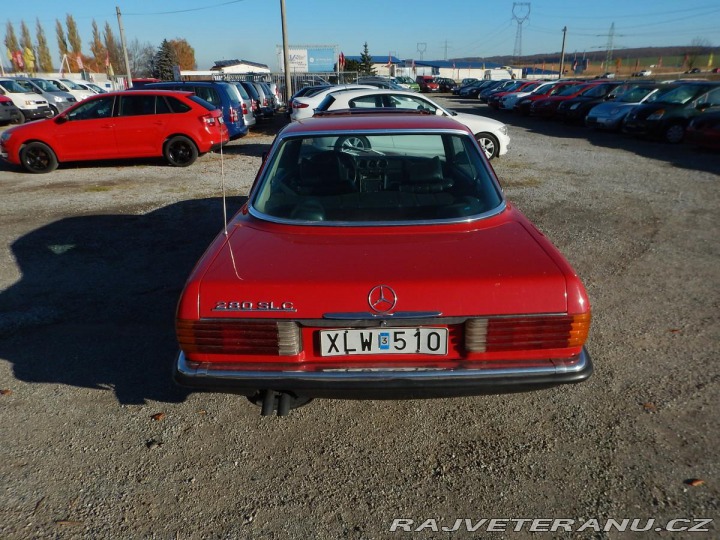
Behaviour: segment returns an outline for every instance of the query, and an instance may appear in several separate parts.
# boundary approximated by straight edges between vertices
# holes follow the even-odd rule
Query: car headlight
[[[63,102],[64,100],[65,99],[60,96],[53,96],[53,100],[57,103]]]
[[[6,131],[5,133],[4,131],[0,137],[0,143],[5,143],[11,138],[12,134],[11,132]]]
[[[663,109],[659,109],[647,117],[647,120],[658,120],[662,118],[665,112],[665,110]]]
[[[576,103],[570,106],[571,111],[572,110],[573,110],[577,109],[580,105],[580,103]]]
[[[499,129],[498,131],[504,135],[508,136],[508,129],[506,125],[502,125]]]

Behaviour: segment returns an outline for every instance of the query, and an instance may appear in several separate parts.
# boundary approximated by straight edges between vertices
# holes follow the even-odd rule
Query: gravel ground
[[[508,196],[559,246],[585,281],[595,315],[588,345],[597,370],[585,384],[524,394],[436,400],[386,401],[317,400],[283,418],[265,417],[241,396],[183,392],[169,382],[175,347],[173,325],[174,307],[187,274],[222,225],[221,171],[224,167],[230,213],[238,209],[280,121],[227,146],[222,163],[218,154],[206,155],[188,169],[172,169],[159,163],[82,165],[35,177],[0,164],[0,538],[227,538],[268,539],[545,537],[549,538],[718,537],[720,417],[718,364],[720,157],[685,146],[672,146],[488,111],[475,102],[446,99],[452,106],[500,118],[509,124],[513,143],[509,154],[494,163]],[[440,530],[460,519],[576,519],[575,529],[594,518],[602,529],[607,519],[656,520],[649,532],[596,532],[592,523],[579,533],[514,531],[514,521],[501,533]],[[704,533],[654,532],[672,519],[713,519]],[[411,519],[416,533],[390,531],[394,519]]]

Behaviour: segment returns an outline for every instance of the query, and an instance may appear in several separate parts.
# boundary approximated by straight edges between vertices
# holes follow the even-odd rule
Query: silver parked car
[[[53,113],[53,116],[62,112],[77,102],[75,96],[65,91],[54,82],[39,78],[29,78],[19,77],[15,79],[17,83],[29,92],[33,92],[42,95],[48,102],[49,106]]]
[[[245,122],[245,124],[249,127],[256,125],[257,121],[254,112],[253,113],[252,99],[243,85],[237,81],[226,81],[234,88],[235,88],[238,94],[238,99],[242,105],[242,111]]]

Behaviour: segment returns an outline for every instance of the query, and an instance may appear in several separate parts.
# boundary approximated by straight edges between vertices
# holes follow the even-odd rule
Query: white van
[[[88,97],[95,95],[94,91],[84,89],[77,84],[71,80],[67,79],[48,79],[47,80],[52,82],[61,87],[65,91],[70,93],[75,96],[78,102]]]
[[[22,120],[25,121],[52,117],[54,113],[51,109],[47,100],[36,93],[27,91],[14,80],[9,78],[0,78],[0,94],[4,95],[12,100],[15,106],[19,108],[22,114]]]

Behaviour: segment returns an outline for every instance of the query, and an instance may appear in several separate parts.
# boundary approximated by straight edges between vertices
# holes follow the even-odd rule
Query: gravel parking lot
[[[259,416],[259,409],[240,396],[184,392],[172,386],[170,369],[175,353],[174,310],[184,279],[223,223],[221,190],[223,169],[232,213],[242,204],[261,159],[282,120],[260,127],[219,154],[209,154],[187,169],[175,169],[158,162],[66,165],[49,175],[27,175],[0,163],[0,538],[582,538],[662,537],[718,537],[720,491],[720,155],[491,111],[474,100],[440,98],[447,106],[506,121],[512,135],[511,152],[493,163],[508,196],[560,247],[587,285],[595,316],[588,345],[597,372],[584,384],[534,393],[421,401],[317,401],[282,418]],[[505,532],[487,532],[486,524],[473,533],[467,527],[484,519],[564,519],[576,533],[531,531],[532,523],[506,522]],[[637,519],[637,531],[653,520],[646,532],[600,531],[608,520]],[[670,523],[670,528],[698,526],[692,520],[715,520],[701,526],[706,532],[654,532]],[[416,533],[392,529],[393,519],[402,521]],[[451,533],[457,519],[470,519]],[[547,521],[535,530],[551,531]]]

